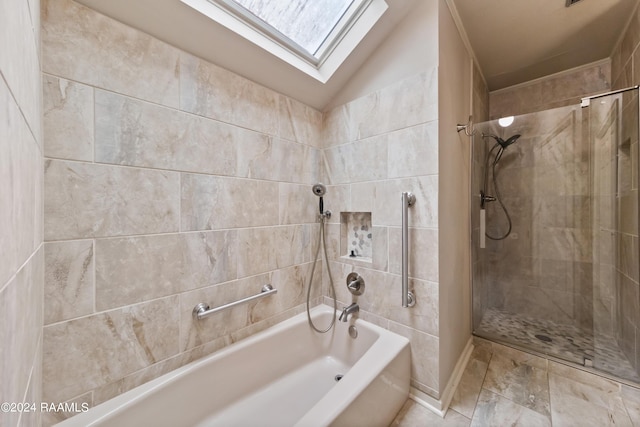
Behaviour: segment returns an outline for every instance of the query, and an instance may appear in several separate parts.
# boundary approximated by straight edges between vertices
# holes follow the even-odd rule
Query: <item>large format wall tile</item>
[[[246,141],[250,144],[261,138],[259,134],[212,120],[104,91],[96,90],[96,162],[224,175],[235,175],[236,167],[236,147],[239,141]]]
[[[4,285],[40,244],[39,222],[41,218],[39,204],[41,197],[40,181],[41,177],[41,152],[28,126],[13,100],[8,88],[0,80],[0,106],[3,119],[0,123],[0,205],[7,208],[0,209],[0,276],[0,287]]]
[[[401,193],[407,191],[413,192],[416,197],[416,203],[409,210],[409,225],[416,227],[438,227],[438,175],[424,175],[419,177],[398,179],[391,179],[360,183],[351,185],[351,204],[348,210],[356,212],[372,212],[372,220],[375,225],[390,226],[401,226]],[[329,189],[330,193],[334,187]]]
[[[40,27],[38,18],[40,5],[38,0],[8,0],[0,2],[0,402],[41,402],[41,371],[43,306],[42,201],[43,158],[42,153],[42,90],[40,70]],[[40,426],[40,412],[14,412],[0,411],[0,426]]]
[[[42,250],[38,250],[16,274],[14,278],[0,291],[0,312],[3,316],[0,325],[0,388],[0,395],[7,402],[23,402],[24,396],[30,381],[30,377],[33,367],[39,362],[40,340],[43,320],[41,307],[43,283],[43,259]],[[0,424],[9,426],[18,425],[17,421],[18,413],[14,413],[2,411],[0,415]],[[35,386],[41,377],[35,376],[31,379],[31,387]]]
[[[419,279],[434,282],[438,282],[439,277],[438,250],[438,230],[409,228],[409,276]],[[401,248],[401,230],[398,228],[389,228],[389,272],[396,274],[401,274],[401,251],[393,248]]]
[[[412,355],[411,362],[411,372],[412,385],[425,393],[432,394],[436,396],[439,394],[439,338],[416,330],[394,322],[390,322],[389,329],[394,332],[406,337],[410,340],[411,350]]]
[[[278,293],[271,297],[265,298],[249,306],[248,318],[251,324],[265,320],[299,306],[305,304],[310,277],[312,264],[298,264],[287,268],[283,268],[273,271],[270,276],[270,282],[273,287],[278,289]],[[320,271],[320,263],[318,263],[315,270],[311,289],[310,299],[314,300],[322,295],[322,277]]]
[[[185,111],[247,128],[271,135],[276,135],[278,131],[279,111],[278,105],[279,94],[222,68],[190,55],[182,54],[180,64],[180,108]]]
[[[490,96],[490,118],[495,119],[507,116],[524,114],[546,110],[562,105],[579,104],[581,98],[587,95],[606,92],[611,88],[611,82],[616,80],[616,71],[619,67],[615,60],[615,49],[611,66],[604,64],[597,64],[587,68],[582,68],[543,79],[534,81],[527,85],[492,92]]]
[[[181,350],[219,347],[294,313],[304,303],[311,247],[316,238],[317,199],[308,186],[321,176],[320,129],[330,127],[319,112],[220,68],[172,48],[68,0],[46,0],[44,9],[45,49],[49,51],[44,68],[51,74],[93,86],[96,94],[96,162],[131,166],[135,168],[56,161],[47,161],[47,239],[95,238],[96,308],[102,310],[142,302],[135,305],[47,326],[45,376],[60,376],[46,381],[45,397],[73,398],[91,390],[103,396],[118,394],[128,383],[123,378],[151,378],[168,366],[178,366],[189,358],[178,355]],[[433,68],[349,104],[337,115],[346,127],[330,133],[341,139],[326,144],[339,145],[327,163],[341,185],[326,200],[334,214],[330,235],[339,235],[340,211],[357,205],[373,213],[375,245],[371,300],[361,301],[403,334],[412,337],[415,354],[426,354],[414,361],[414,385],[427,392],[438,395],[437,280],[437,230],[419,228],[412,231],[427,238],[413,248],[425,253],[412,261],[416,277],[411,283],[423,301],[416,311],[385,309],[397,285],[397,230],[399,210],[394,207],[400,191],[415,190],[425,202],[412,211],[413,226],[437,228],[437,209],[426,201],[437,197],[437,147],[433,132],[437,125],[437,70]],[[179,299],[179,313],[169,315],[181,331],[168,330],[177,343],[176,349],[161,341],[164,324],[144,336],[157,344],[164,356],[140,357],[140,347],[121,349],[120,337],[130,336],[136,309]],[[215,305],[255,294],[264,282],[273,282],[279,294],[194,323],[191,314],[194,304],[204,301]],[[77,354],[60,363],[68,346],[99,352],[110,348],[127,361],[77,360]],[[313,299],[318,300],[325,276],[317,262]],[[83,257],[64,256],[57,263],[71,265]],[[167,311],[167,307],[153,307],[152,324],[162,323],[153,313]],[[116,337],[108,337],[104,322],[110,319]],[[63,51],[70,34],[78,43]],[[190,173],[152,171],[138,168],[168,169]],[[144,101],[181,108],[184,112],[150,104]],[[97,349],[91,338],[106,337]],[[133,76],[134,72],[150,77],[147,82]],[[55,242],[69,249],[77,242]],[[354,195],[353,181],[363,182]],[[342,263],[343,273],[354,266]],[[338,240],[330,242],[332,248],[340,248]],[[342,165],[347,148],[348,165]],[[148,87],[160,88],[150,95]]]
[[[238,176],[257,179],[301,183],[310,183],[317,176],[320,165],[320,153],[317,149],[301,144],[259,134],[252,138],[245,138],[238,141]]]
[[[214,352],[229,344],[228,340],[225,337],[194,348],[137,371],[113,382],[97,388],[92,392],[93,398],[93,404],[97,405],[106,401],[149,381]]]
[[[41,145],[42,132],[41,127],[41,86],[36,82],[40,81],[39,45],[39,28],[32,19],[29,4],[22,0],[5,0],[0,6],[0,27],[2,31],[2,37],[0,37],[0,69],[3,79],[10,88],[17,104],[29,125],[38,145]],[[6,105],[3,100],[2,106],[15,105],[13,101]]]
[[[43,124],[45,132],[44,139],[44,154],[48,157],[75,160],[93,161],[94,153],[94,101],[93,88],[82,84],[51,76],[43,75]]]
[[[437,67],[402,80],[368,96],[361,98],[356,102],[360,108],[359,136],[363,138],[384,133],[435,120],[438,118],[438,82]],[[401,112],[397,110],[399,105],[403,106]]]
[[[434,174],[438,173],[438,121],[432,121],[427,123],[393,132],[388,134],[388,178],[408,177]]]
[[[43,413],[42,427],[46,427],[51,426],[61,422],[70,417],[74,416],[77,412],[73,411],[59,411],[55,412],[51,411]],[[94,406],[93,392],[88,392],[79,396],[60,403],[72,404],[68,408],[72,409],[81,408],[83,404],[89,405],[90,408]]]
[[[299,311],[290,310],[305,303],[306,295],[306,288],[310,271],[310,264],[302,264],[274,271],[270,273],[257,275],[238,280],[187,292],[180,295],[181,322],[180,326],[181,346],[182,351],[202,345],[235,333],[241,329],[287,312],[292,316]],[[200,303],[207,303],[213,308],[245,298],[259,293],[265,284],[271,284],[278,292],[270,296],[227,310],[222,311],[200,320],[195,320],[192,315],[193,308]],[[316,299],[321,293],[321,279],[319,273],[314,278],[311,297]]]
[[[438,137],[437,68],[432,68],[326,112],[323,131],[325,180],[331,184],[325,204],[333,213],[327,235],[332,272],[337,284],[351,271],[358,271],[367,281],[367,291],[358,300],[364,318],[410,338],[412,347],[412,386],[438,399],[440,391],[439,339],[440,327],[438,233],[439,142]],[[401,263],[401,192],[410,191],[416,195],[416,203],[409,211],[410,239],[410,256],[409,265],[410,285],[417,298],[417,304],[409,310],[401,307],[400,277]],[[372,256],[371,261],[345,258],[348,234],[344,222],[352,213],[370,213],[371,222]],[[345,304],[351,301],[351,296],[342,286],[338,285],[338,299]],[[281,202],[281,224],[284,214],[291,205]],[[324,282],[326,296],[328,281],[325,273]],[[284,193],[281,185],[281,200],[285,200]]]
[[[44,381],[43,400],[49,402],[61,402],[113,381],[144,367],[172,356],[178,353],[178,296],[166,298],[48,326],[44,330]]]
[[[310,192],[310,183],[320,180],[323,113],[170,46],[70,0],[44,0],[42,16],[45,83],[47,87],[46,122],[49,136],[46,167],[39,161],[35,192],[44,172],[45,202],[40,204],[46,209],[47,299],[51,299],[45,331],[44,392],[47,400],[98,403],[300,312],[305,298],[303,290],[310,270],[311,224],[316,217],[318,199]],[[202,301],[215,305],[253,295],[272,279],[278,290],[277,297],[254,302],[193,325],[191,312],[195,304]],[[322,276],[317,269],[313,298],[317,302],[322,291]],[[35,238],[27,233],[19,237],[31,243],[46,232],[36,227]],[[56,414],[44,423],[70,415]],[[26,215],[21,221],[39,223]]]
[[[409,309],[402,307],[401,279],[399,275],[386,273],[372,269],[365,269],[359,265],[355,267],[348,265],[346,260],[337,265],[342,267],[338,271],[332,266],[332,272],[335,277],[344,278],[352,271],[356,271],[365,279],[366,287],[365,296],[358,297],[358,303],[361,309],[402,325],[433,336],[438,336],[439,326],[439,291],[437,283],[409,278],[409,290],[413,292],[417,303]],[[336,283],[338,296],[341,301],[350,302],[352,298],[344,285],[343,279],[339,279]]]
[[[270,182],[202,175],[183,174],[181,181],[181,231],[207,230],[240,227],[273,225],[278,224],[278,184]]]
[[[280,183],[279,188],[279,212],[280,224],[297,224],[314,222],[317,218],[319,202],[318,197],[314,195],[309,185],[298,185],[294,184]],[[273,200],[269,203],[275,203]]]
[[[213,308],[245,298],[259,293],[264,284],[270,283],[270,277],[267,273],[231,282],[224,283],[180,294],[180,350],[184,351],[196,347],[227,335],[249,324],[249,311],[251,306],[256,303],[243,304],[231,309],[222,311],[200,320],[193,319],[192,313],[195,306],[200,303],[206,303]],[[265,298],[265,299],[278,297],[278,294]],[[258,300],[257,304],[264,303],[264,300]]]
[[[411,278],[409,282],[409,290],[413,292],[416,303],[410,310],[402,307],[401,276],[384,273],[382,283],[378,283],[375,289],[367,288],[372,294],[368,299],[372,305],[368,310],[393,321],[437,337],[439,333],[439,293],[438,284]],[[366,307],[365,302],[362,307]]]
[[[302,225],[291,226],[256,228],[250,228],[238,230],[238,277],[244,277],[274,270],[310,261],[310,231],[308,226]],[[274,250],[265,250],[265,248],[277,248]]]
[[[384,179],[387,177],[387,136],[378,136],[330,148],[325,151],[325,169],[329,184],[341,184]]]
[[[75,241],[46,243],[44,247],[45,271],[45,288],[44,325],[93,313],[95,292],[94,281],[94,248],[92,240]]]
[[[42,390],[42,334],[41,332],[42,328],[39,323],[37,329],[39,333],[37,340],[36,338],[37,346],[36,355],[32,361],[32,365],[28,387],[24,398],[24,402],[41,402]],[[18,425],[23,426],[42,426],[42,412],[40,411],[22,413]]]
[[[426,175],[420,177],[381,181],[374,183],[374,192],[375,196],[372,217],[375,225],[400,226],[402,221],[401,196],[403,192],[412,192],[416,199],[415,203],[408,211],[409,227],[430,227],[434,228],[438,226],[438,175]]]
[[[348,142],[352,142],[358,139],[358,130],[357,128],[358,122],[355,118],[353,112],[355,108],[353,103],[348,103],[335,108],[324,114],[324,125],[322,131],[322,137],[325,149],[337,146]]]
[[[46,160],[45,167],[45,238],[49,240],[172,232],[178,231],[179,201],[179,177],[178,173],[50,160]]]
[[[96,306],[98,310],[108,309],[153,299],[231,280],[236,279],[236,254],[237,242],[236,231],[213,231],[124,238],[102,239],[96,240]]]
[[[308,106],[290,98],[280,95],[278,104],[279,108],[279,123],[278,134],[281,138],[297,142],[317,148],[322,148],[322,139],[320,138],[323,121],[323,114]]]
[[[326,113],[323,134],[325,146],[329,147],[382,134],[436,120],[438,116],[437,92],[438,88],[437,75],[437,67],[398,82],[371,94],[364,96],[344,105],[337,107]],[[401,104],[402,110],[397,109]]]
[[[169,106],[178,107],[179,80],[178,75],[180,67],[178,50],[148,35],[91,10],[70,0],[42,0],[42,33],[43,71],[61,77]]]

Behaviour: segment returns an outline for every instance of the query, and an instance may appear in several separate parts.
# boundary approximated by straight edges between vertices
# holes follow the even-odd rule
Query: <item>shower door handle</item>
[[[479,245],[481,249],[487,248],[486,247],[486,210],[481,208],[480,213],[480,217],[479,238]]]
[[[402,307],[413,307],[415,304],[415,299],[413,293],[409,291],[408,286],[408,208],[412,206],[416,200],[415,196],[410,192],[403,192],[402,195]]]

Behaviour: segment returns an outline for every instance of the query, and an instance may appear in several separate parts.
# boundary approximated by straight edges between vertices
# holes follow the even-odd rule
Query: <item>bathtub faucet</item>
[[[339,318],[339,321],[347,322],[348,320],[348,315],[353,314],[359,312],[359,306],[355,302],[348,306],[349,307],[344,307],[342,312]]]

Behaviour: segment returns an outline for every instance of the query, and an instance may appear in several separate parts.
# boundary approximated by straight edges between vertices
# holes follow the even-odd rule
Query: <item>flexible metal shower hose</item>
[[[337,308],[336,293],[330,269],[329,260],[327,253],[324,226],[325,217],[321,213],[320,218],[320,227],[319,236],[308,284],[306,303],[306,308],[309,325],[317,332],[322,333],[326,333],[334,326],[336,318]],[[333,298],[333,315],[332,320],[328,327],[323,330],[316,327],[313,322],[310,313],[310,297],[313,278],[321,244],[324,249],[324,256],[330,283],[331,291]]]

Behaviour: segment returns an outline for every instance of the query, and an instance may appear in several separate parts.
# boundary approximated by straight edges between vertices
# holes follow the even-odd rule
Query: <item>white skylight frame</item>
[[[308,53],[296,43],[286,37],[276,30],[271,31],[263,25],[256,25],[255,21],[261,21],[243,8],[227,0],[179,0],[182,2],[286,62],[321,82],[325,84],[342,63],[362,40],[389,7],[384,0],[357,0],[352,3],[332,31],[318,50],[319,54],[315,56]]]
[[[207,0],[213,3],[222,5],[246,21],[250,25],[254,26],[266,36],[281,43],[310,62],[316,65],[320,64],[327,53],[327,51],[337,38],[338,40],[342,33],[348,31],[348,25],[352,17],[358,15],[360,10],[367,5],[368,0],[336,0],[349,4],[344,5],[338,10],[339,16],[335,13],[330,20],[324,22],[330,24],[333,22],[333,26],[325,36],[324,41],[319,43],[317,49],[309,50],[295,39],[288,37],[286,32],[280,30],[278,23],[271,22],[258,16],[264,12],[261,10],[254,11],[247,8],[242,4],[245,0]],[[293,0],[280,1],[276,0],[274,3],[281,9],[283,5],[287,5],[294,9],[297,1],[299,6],[305,2],[310,1],[315,2],[320,0]]]

